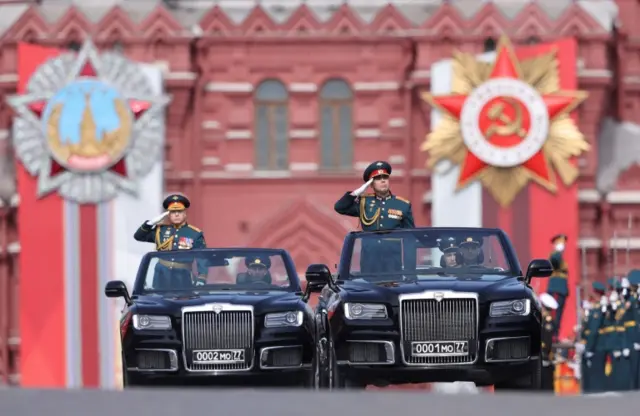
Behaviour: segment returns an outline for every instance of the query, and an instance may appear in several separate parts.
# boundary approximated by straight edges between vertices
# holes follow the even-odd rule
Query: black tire
[[[542,357],[540,356],[531,364],[531,370],[529,374],[523,377],[517,379],[509,380],[500,383],[496,383],[494,386],[495,391],[542,391]]]

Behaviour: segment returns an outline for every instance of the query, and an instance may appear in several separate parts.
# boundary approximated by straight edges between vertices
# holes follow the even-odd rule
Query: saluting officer
[[[542,316],[543,318],[543,324],[541,344],[542,360],[542,390],[554,391],[554,377],[555,369],[553,353],[554,323],[551,311],[556,310],[558,306],[557,302],[552,296],[547,293],[542,293],[540,296],[540,300],[543,306]]]
[[[358,217],[363,231],[383,231],[404,228],[415,228],[411,204],[407,199],[392,194],[389,180],[392,170],[390,164],[384,161],[375,161],[364,170],[363,178],[364,184],[354,191],[345,193],[335,204],[334,208],[337,213],[349,216]],[[415,269],[415,250],[409,247],[414,243],[406,240],[404,245],[396,238],[385,238],[376,236],[375,238],[363,238],[361,249],[361,272],[372,273],[382,273],[397,272],[403,269]],[[363,194],[370,185],[373,189],[373,193]],[[404,246],[405,256],[402,256]]]
[[[187,210],[190,206],[190,200],[181,194],[171,194],[164,200],[163,207],[166,211],[159,216],[142,224],[134,234],[134,239],[141,242],[155,243],[157,251],[164,251],[185,250],[206,248],[205,236],[201,230],[187,223]],[[191,263],[181,263],[160,259],[156,266],[156,274],[154,280],[154,288],[156,283],[170,286],[175,284],[176,276],[181,281],[179,286],[188,286],[192,285],[191,276]],[[198,273],[195,283],[202,286],[206,281],[207,267],[204,259],[197,259]],[[168,217],[168,224],[158,224]]]
[[[343,215],[358,217],[363,230],[367,231],[388,230],[399,228],[415,228],[411,204],[409,200],[392,194],[390,190],[390,176],[393,168],[386,161],[376,161],[366,168],[363,175],[364,184],[354,191],[345,193],[335,204],[335,211]],[[370,185],[373,189],[373,193],[362,195]]]

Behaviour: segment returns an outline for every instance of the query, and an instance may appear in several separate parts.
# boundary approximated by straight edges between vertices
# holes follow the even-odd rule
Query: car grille
[[[217,371],[221,370],[232,371],[248,370],[252,367],[253,359],[253,314],[251,310],[241,311],[222,311],[218,313],[210,311],[184,312],[182,326],[186,370],[193,371]],[[244,362],[238,363],[225,363],[207,364],[193,363],[193,350],[229,350],[244,350]]]
[[[476,298],[450,298],[438,300],[432,299],[409,299],[401,301],[400,318],[401,322],[402,352],[405,363],[412,365],[450,365],[471,363],[475,361],[477,356],[478,307]],[[417,357],[412,356],[411,341],[468,341],[469,345],[468,354],[461,356]]]

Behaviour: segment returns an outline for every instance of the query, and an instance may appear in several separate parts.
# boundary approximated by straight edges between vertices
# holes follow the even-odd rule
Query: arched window
[[[351,88],[343,79],[331,79],[324,84],[320,92],[321,145],[321,169],[351,169],[353,164],[353,94]]]
[[[288,169],[289,156],[288,93],[283,83],[277,80],[265,80],[258,87],[255,94],[255,151],[256,169],[263,170],[283,170]]]

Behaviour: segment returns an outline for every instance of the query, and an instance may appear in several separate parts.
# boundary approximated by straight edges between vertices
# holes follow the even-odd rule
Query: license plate
[[[234,363],[243,363],[245,360],[245,351],[242,349],[234,349],[232,350],[194,350],[192,354],[192,362],[195,364],[211,364]]]
[[[469,348],[468,341],[436,341],[434,342],[412,342],[411,344],[412,356],[417,357],[437,357],[460,356],[465,356],[469,354]]]

